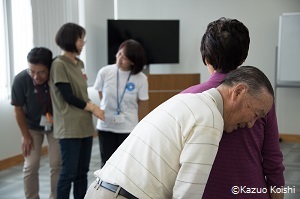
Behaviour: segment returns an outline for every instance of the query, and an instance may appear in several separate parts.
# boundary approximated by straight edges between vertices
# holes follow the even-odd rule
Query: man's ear
[[[245,95],[246,94],[248,89],[247,85],[240,83],[241,84],[237,84],[234,88],[233,93],[233,100],[235,101],[241,99],[243,99]]]

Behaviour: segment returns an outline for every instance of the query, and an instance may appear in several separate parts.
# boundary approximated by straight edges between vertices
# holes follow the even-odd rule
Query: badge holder
[[[46,115],[42,115],[40,122],[40,126],[44,126],[44,131],[47,132],[52,131],[52,127],[53,123],[52,115],[51,114],[47,112]]]
[[[114,115],[113,118],[113,123],[117,123],[115,124],[119,123],[123,123],[125,120],[125,118],[123,114],[117,114],[119,115]]]

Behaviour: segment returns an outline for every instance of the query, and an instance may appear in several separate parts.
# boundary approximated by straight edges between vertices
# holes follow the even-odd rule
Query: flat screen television
[[[119,45],[124,41],[128,39],[132,39],[136,40],[141,43],[144,48],[146,52],[147,60],[147,65],[154,64],[179,63],[179,20],[114,20],[108,19],[107,23],[108,39],[108,64],[113,64],[116,60],[115,56],[118,50]]]

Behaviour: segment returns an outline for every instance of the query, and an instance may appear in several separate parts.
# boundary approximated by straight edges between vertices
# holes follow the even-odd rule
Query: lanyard
[[[117,70],[117,114],[119,115],[121,111],[121,110],[120,106],[124,96],[127,86],[127,84],[130,78],[131,74],[131,71],[130,74],[128,76],[125,86],[124,90],[123,90],[120,100],[119,99],[119,67]]]
[[[50,100],[50,93],[48,90],[47,100],[45,105],[40,91],[40,90],[38,85],[35,85],[35,87],[38,93],[39,98],[43,108],[45,114],[47,114],[48,110],[49,110]]]

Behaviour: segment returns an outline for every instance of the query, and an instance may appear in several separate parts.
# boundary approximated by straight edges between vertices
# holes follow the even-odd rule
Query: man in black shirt
[[[39,188],[38,173],[40,161],[41,150],[44,138],[47,137],[50,166],[51,189],[50,198],[56,198],[56,190],[61,168],[61,158],[58,140],[53,137],[52,126],[52,108],[49,87],[48,85],[49,73],[52,61],[52,52],[46,48],[41,47],[39,48],[33,48],[28,54],[27,59],[29,67],[15,76],[12,88],[12,95],[11,103],[14,107],[16,120],[22,135],[22,152],[25,160],[24,162],[23,175],[25,195],[27,199],[39,198]]]

